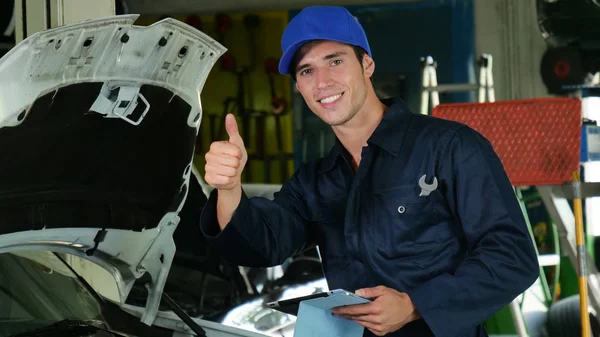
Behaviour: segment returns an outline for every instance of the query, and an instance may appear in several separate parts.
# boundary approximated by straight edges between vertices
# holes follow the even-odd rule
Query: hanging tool
[[[215,18],[215,20],[217,28],[217,42],[224,44],[224,37],[225,33],[231,29],[232,25],[232,21],[230,17],[228,15],[224,14],[217,14]]]
[[[254,107],[253,95],[250,95],[248,104],[246,104],[246,92],[244,82],[246,76],[255,65],[256,61],[256,55],[258,50],[257,46],[256,31],[260,24],[260,17],[257,15],[245,15],[243,18],[243,22],[245,30],[249,35],[248,39],[247,39],[250,58],[249,64],[244,67],[238,64],[237,71],[238,95],[238,112],[242,119],[242,129],[243,131],[242,136],[245,142],[249,143],[250,127],[250,121],[251,117],[248,107]]]
[[[265,124],[266,111],[252,111],[251,116],[255,121],[256,126],[254,158],[258,160],[264,160],[266,155],[266,146],[264,137],[266,133],[266,122]]]
[[[237,60],[227,51],[222,57],[221,66],[221,70],[227,72],[231,72],[236,76],[237,86],[237,92],[235,98],[233,98],[237,109],[237,115],[242,118],[242,123],[241,127],[242,129],[241,136],[247,147],[249,145],[250,125],[250,115],[245,103],[246,98],[244,81],[247,74],[247,69],[239,66]],[[231,97],[228,97],[224,103],[225,105],[222,117],[222,127],[219,131],[218,139],[223,139],[224,126],[225,116],[229,110],[229,104],[233,103]],[[243,176],[244,175],[251,180],[251,170],[244,170]]]
[[[215,114],[207,114],[207,116],[209,120],[209,134],[210,142],[213,142],[217,140],[217,132],[218,126],[217,124],[218,120],[218,116]]]
[[[238,114],[242,119],[242,138],[247,145],[249,141],[250,129],[250,117],[245,104],[246,97],[244,81],[247,74],[247,68],[237,68],[235,72],[237,83],[237,89],[236,102]]]
[[[195,15],[190,15],[186,18],[185,22],[189,25],[201,31],[204,31],[203,22],[199,16]]]
[[[247,53],[249,57],[249,61],[245,68],[246,72],[249,73],[256,69],[258,56],[262,48],[260,48],[260,40],[257,36],[259,27],[261,21],[259,15],[249,14],[243,17],[244,30],[247,35],[246,41],[247,45]],[[254,101],[255,95],[250,94],[245,98],[247,99],[246,106],[252,109],[256,106]],[[246,117],[246,121],[250,119],[249,117]]]
[[[579,172],[573,172],[573,190],[574,194],[573,207],[575,220],[576,234],[577,257],[578,261],[578,277],[580,301],[580,309],[582,332],[582,337],[590,337],[591,328],[590,323],[588,304],[587,268],[586,267],[586,253],[583,221],[582,200],[581,184],[579,176]]]
[[[254,150],[252,154],[248,153],[248,162],[253,161],[259,161],[263,162],[265,166],[264,173],[264,183],[270,183],[270,174],[268,164],[268,158],[266,154],[266,146],[265,142],[266,128],[266,124],[265,120],[268,112],[263,110],[251,110],[248,114],[250,118],[254,119],[255,127],[255,133],[254,135],[255,139]]]
[[[241,135],[245,143],[248,144],[249,130],[249,116],[245,102],[246,97],[244,81],[248,72],[247,68],[242,67],[229,50],[220,57],[221,71],[233,73],[236,77],[237,83],[237,93],[235,99],[235,104],[237,108],[237,115],[242,118],[242,130]],[[227,14],[216,14],[216,23],[218,36],[217,41],[222,44],[224,44],[224,34],[232,29],[232,19]],[[224,124],[225,116],[229,110],[229,105],[232,103],[230,98],[227,98],[224,103],[224,115],[222,116],[223,126]],[[218,139],[223,139],[223,129],[219,129],[218,135]],[[243,175],[250,179],[250,170],[245,170]]]
[[[235,102],[237,98],[228,96],[223,102],[223,110],[221,116],[221,121],[223,125],[219,125],[218,130],[216,133],[216,140],[224,140],[225,127],[224,126],[225,117],[230,110],[229,108],[231,104]],[[220,66],[220,70],[224,72],[230,72],[235,73],[235,63],[236,63],[234,58],[230,52],[226,52],[226,53],[222,55],[221,60]]]
[[[286,103],[284,99],[280,97],[277,97],[276,92],[275,86],[274,79],[278,71],[278,60],[273,58],[269,58],[264,63],[266,72],[269,82],[271,97],[271,114],[275,117],[278,149],[281,153],[283,150],[283,143],[281,125],[280,117],[286,112]]]
[[[281,124],[281,116],[287,112],[287,106],[286,102],[283,98],[276,95],[276,90],[274,81],[275,77],[278,72],[278,66],[279,60],[272,58],[268,58],[265,62],[265,71],[268,77],[271,95],[271,112],[275,119],[276,129],[276,136],[278,151],[276,158],[280,164],[280,169],[281,179],[284,180],[287,178],[288,161],[291,156],[284,153],[283,136],[283,132]]]
[[[257,15],[244,15],[243,20],[245,31],[248,33],[249,37],[247,41],[248,43],[248,50],[250,53],[250,64],[249,68],[252,69],[256,64],[258,48],[257,47],[258,43],[256,34],[257,30],[260,25],[260,17]]]
[[[235,64],[235,60],[231,53],[228,51],[223,54],[221,58],[220,67],[221,71],[228,72],[234,72]]]
[[[216,39],[219,43],[224,44],[225,33],[231,30],[232,24],[232,20],[228,15],[224,14],[217,14],[215,18],[217,35],[217,39]],[[220,59],[221,71],[233,71],[235,65],[235,61],[230,51],[229,50],[224,53]]]
[[[246,97],[244,81],[247,74],[247,69],[245,68],[238,67],[238,62],[229,51],[221,56],[221,71],[228,72],[232,72],[236,76],[237,86],[236,103],[238,116],[242,117],[242,133],[241,135],[245,143],[248,144],[249,130],[249,117],[245,102]],[[221,134],[219,134],[219,139],[221,139]]]

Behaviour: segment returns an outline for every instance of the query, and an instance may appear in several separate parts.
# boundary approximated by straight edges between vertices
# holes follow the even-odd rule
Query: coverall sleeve
[[[488,140],[475,131],[467,127],[463,127],[456,132],[440,162],[438,177],[445,186],[445,194],[450,207],[462,228],[466,241],[466,257],[453,273],[442,274],[407,292],[413,303],[436,337],[459,337],[477,325],[484,322],[526,290],[534,283],[539,275],[537,255],[522,212],[503,166]]]
[[[200,226],[204,235],[224,258],[232,263],[242,266],[253,267],[268,267],[282,264],[286,259],[302,249],[308,240],[306,214],[306,208],[301,186],[296,173],[291,179],[284,183],[280,191],[276,192],[273,200],[261,197],[248,197],[245,191],[242,192],[241,200],[230,221],[222,231],[219,226],[216,213],[218,194],[216,189],[212,191],[201,216]]]

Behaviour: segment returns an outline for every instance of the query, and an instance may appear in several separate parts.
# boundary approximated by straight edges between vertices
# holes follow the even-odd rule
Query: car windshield
[[[102,318],[100,305],[94,296],[60,258],[52,252],[38,251],[21,251],[0,254],[0,337],[9,336],[44,327],[50,324],[67,320],[81,320],[102,327]]]

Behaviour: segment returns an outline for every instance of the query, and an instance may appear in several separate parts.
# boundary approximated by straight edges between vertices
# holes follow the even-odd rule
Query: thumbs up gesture
[[[235,117],[231,114],[226,115],[226,130],[229,137],[229,141],[217,141],[212,143],[209,151],[205,156],[206,161],[205,168],[205,179],[208,184],[219,190],[231,190],[241,186],[241,174],[247,162],[247,152],[243,141],[239,133],[237,123]]]

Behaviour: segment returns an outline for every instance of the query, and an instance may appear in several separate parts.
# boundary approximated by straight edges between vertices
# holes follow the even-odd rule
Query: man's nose
[[[325,88],[331,85],[332,83],[332,78],[330,73],[328,69],[320,69],[315,72],[316,82],[318,88]]]

